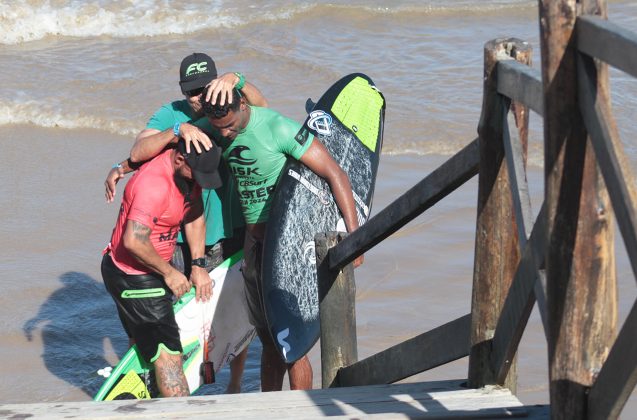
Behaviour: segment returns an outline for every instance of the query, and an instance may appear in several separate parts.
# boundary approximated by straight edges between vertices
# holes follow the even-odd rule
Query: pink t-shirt
[[[178,189],[173,179],[174,171],[171,158],[172,150],[167,150],[142,166],[132,177],[126,186],[118,218],[112,236],[110,246],[112,259],[115,265],[127,274],[147,274],[153,272],[134,258],[124,246],[122,239],[128,220],[133,220],[151,228],[150,241],[161,257],[166,261],[170,261],[175,247],[181,222],[189,208],[191,201],[201,195],[201,189],[196,183],[188,200]]]

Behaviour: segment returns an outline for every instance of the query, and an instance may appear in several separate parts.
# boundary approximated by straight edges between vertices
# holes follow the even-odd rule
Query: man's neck
[[[243,131],[246,129],[250,122],[252,109],[251,108],[247,103],[246,106],[243,117],[244,119],[242,122],[242,126],[239,130]]]

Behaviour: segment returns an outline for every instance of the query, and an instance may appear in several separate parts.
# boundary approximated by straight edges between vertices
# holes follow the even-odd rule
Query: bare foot
[[[236,394],[241,393],[241,385],[240,383],[238,384],[229,383],[227,388],[226,390],[226,394]]]

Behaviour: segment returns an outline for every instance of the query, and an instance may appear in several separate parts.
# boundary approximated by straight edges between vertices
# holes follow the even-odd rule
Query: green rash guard
[[[298,142],[295,137],[301,127],[299,123],[282,115],[271,109],[251,106],[251,113],[249,122],[244,131],[239,134],[232,142],[222,138],[223,156],[236,180],[239,197],[246,223],[253,224],[265,222],[268,220],[274,190],[289,155],[298,161],[310,146],[314,138],[310,133]]]
[[[224,164],[220,169],[223,185],[215,190],[202,189],[202,198],[204,205],[204,215],[206,222],[206,245],[210,246],[225,238],[233,237],[233,230],[241,227],[245,224],[241,214],[239,201],[232,177],[228,173],[227,169]],[[207,121],[205,117],[192,121],[196,116],[186,100],[179,100],[164,105],[149,119],[146,128],[162,131],[173,127],[176,122],[187,122],[197,126],[206,125]],[[183,238],[180,231],[178,238],[178,243],[184,243]]]

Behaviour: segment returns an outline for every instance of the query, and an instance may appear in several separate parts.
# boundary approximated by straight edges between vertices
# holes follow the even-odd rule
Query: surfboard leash
[[[214,363],[209,360],[209,341],[212,321],[208,322],[205,318],[205,304],[200,305],[203,313],[202,318],[204,321],[202,327],[204,343],[203,356],[203,361],[200,367],[200,375],[202,379],[202,384],[211,384],[215,383],[215,378]]]

